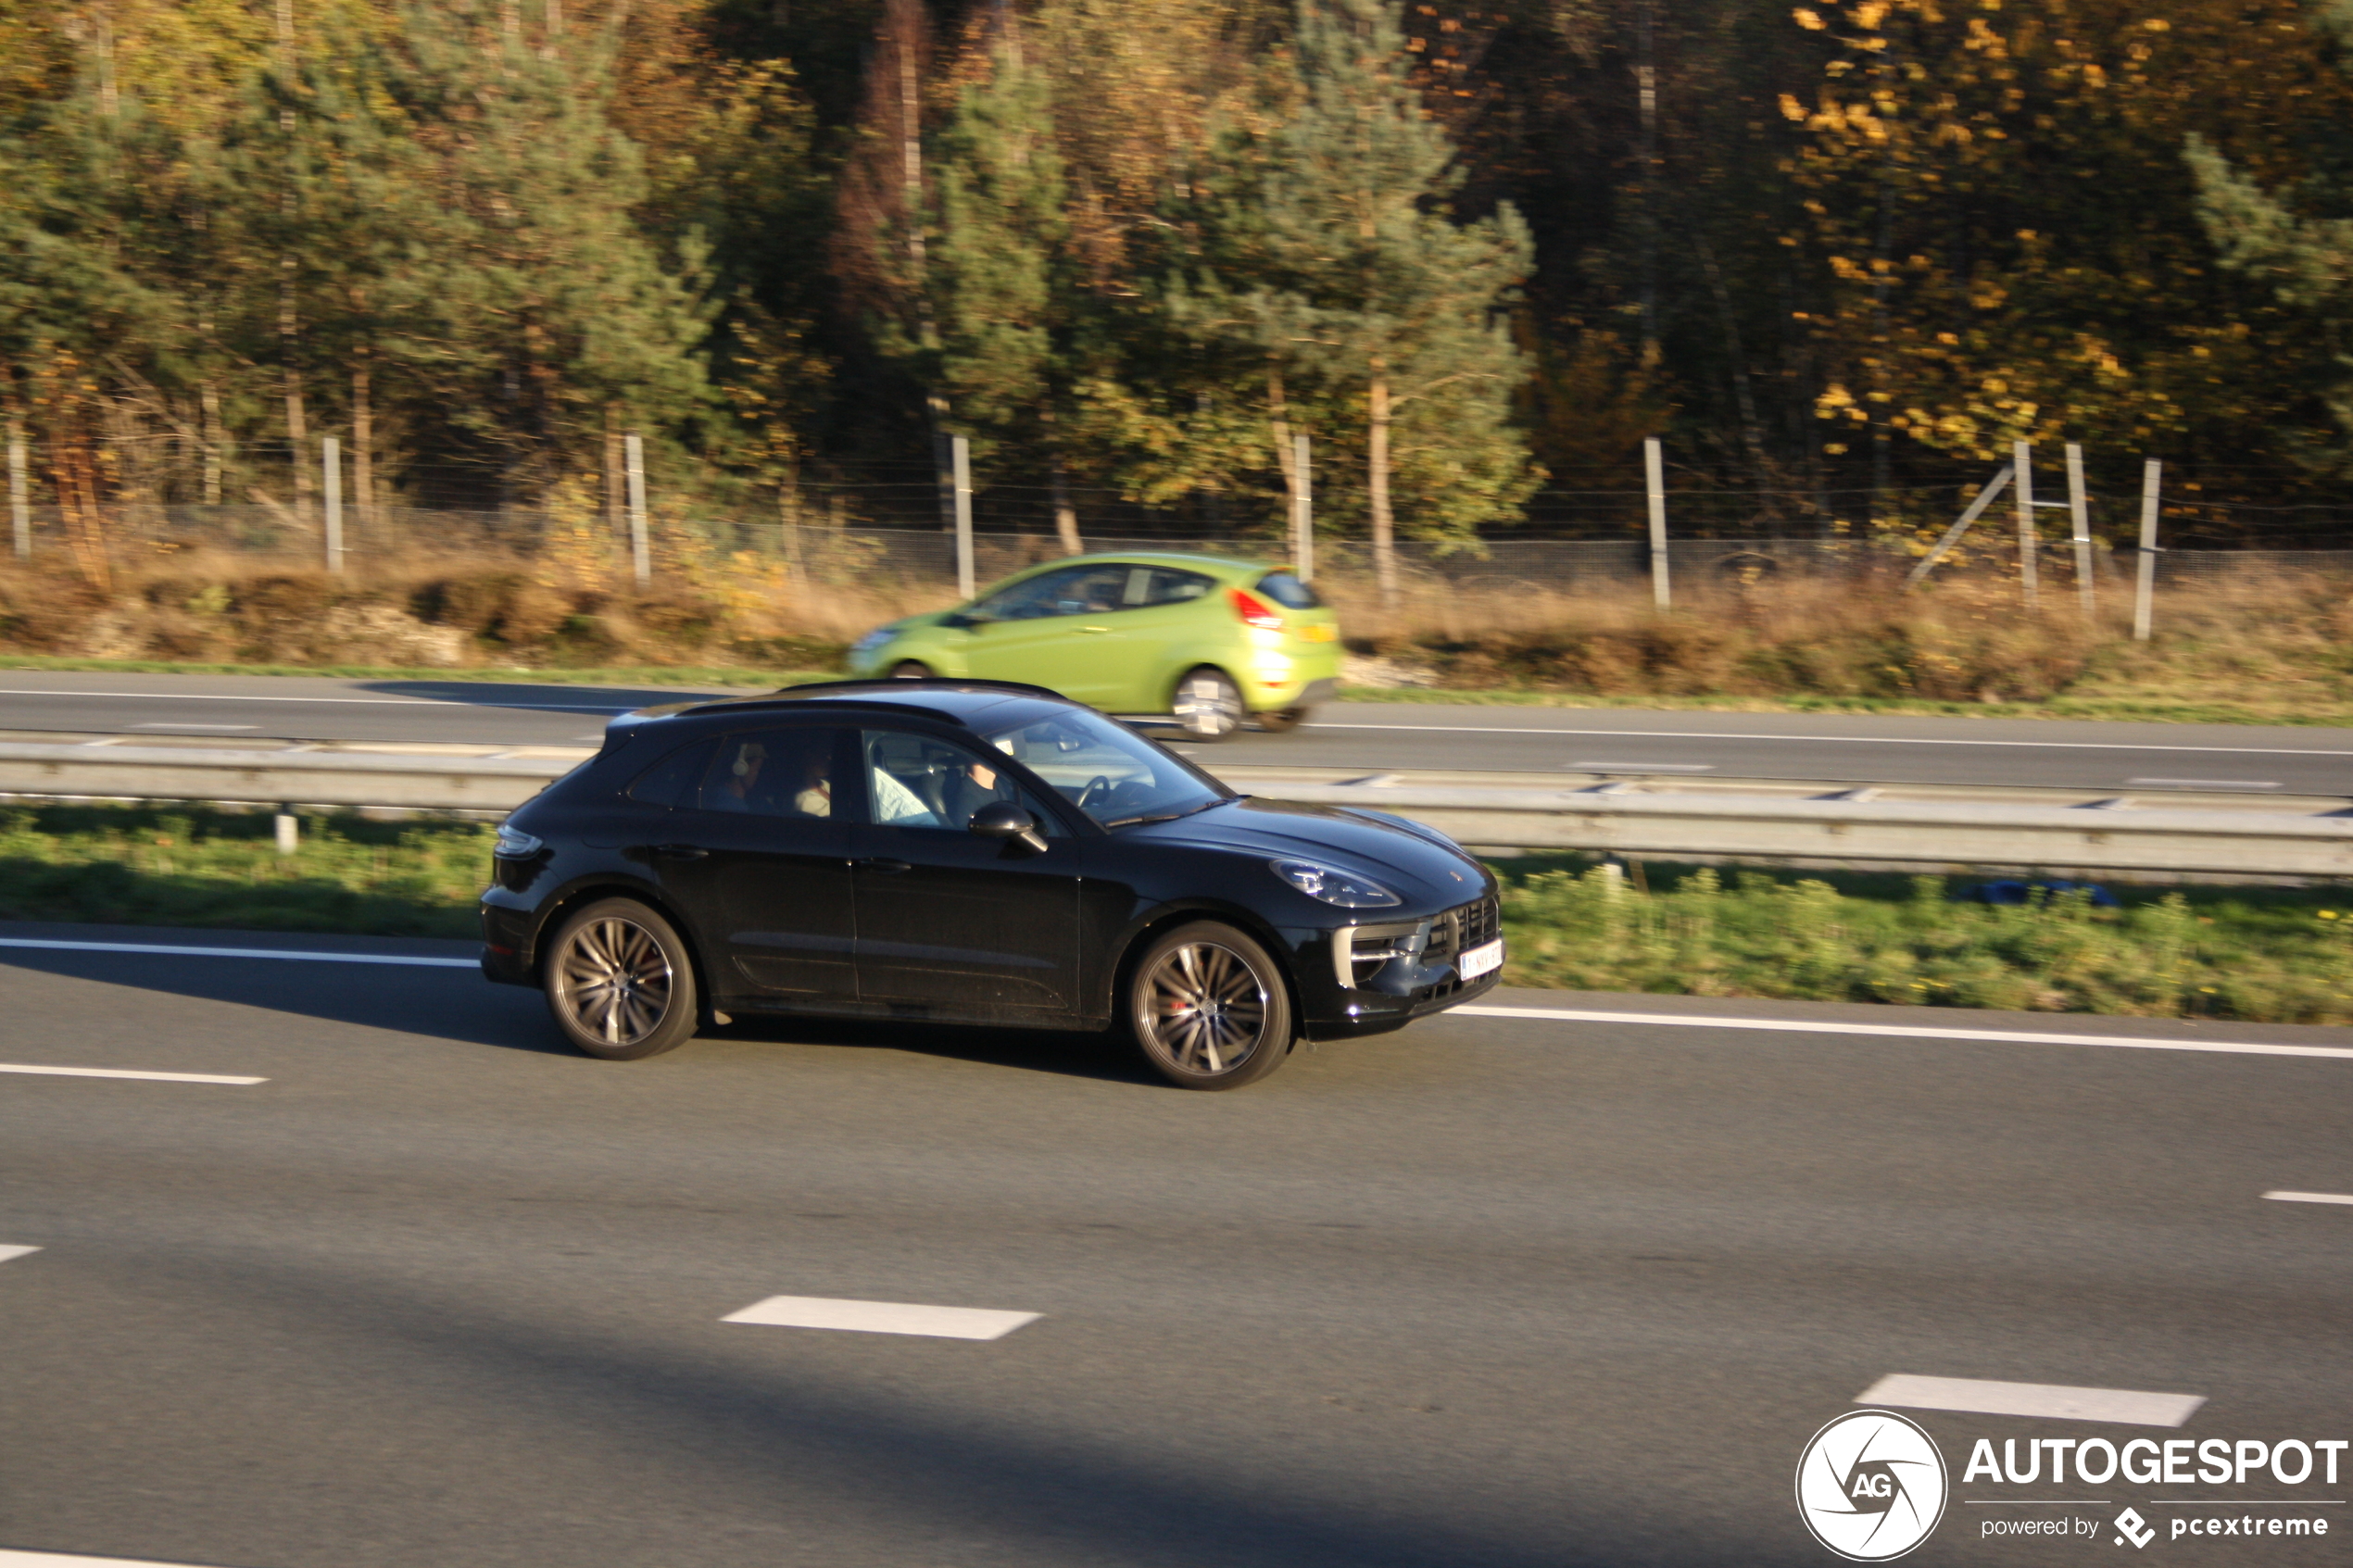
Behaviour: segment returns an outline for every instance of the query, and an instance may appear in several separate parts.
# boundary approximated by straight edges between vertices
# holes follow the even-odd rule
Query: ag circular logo
[[[1948,1499],[1948,1476],[1940,1452],[1927,1433],[1906,1418],[1884,1411],[1866,1410],[1837,1417],[1815,1434],[1803,1451],[1794,1486],[1801,1516],[1818,1541],[1840,1557],[1857,1562],[1881,1562],[1902,1556],[1924,1540],[1938,1524]]]

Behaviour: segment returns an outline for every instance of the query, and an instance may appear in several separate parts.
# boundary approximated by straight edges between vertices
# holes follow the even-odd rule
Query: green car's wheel
[[[1188,672],[1176,684],[1172,710],[1189,740],[1202,742],[1221,742],[1239,729],[1246,715],[1241,694],[1229,676],[1213,667],[1202,666]]]
[[[1313,709],[1307,707],[1297,707],[1279,710],[1263,711],[1253,716],[1257,727],[1265,733],[1280,734],[1294,730],[1306,721]]]
[[[903,660],[890,668],[889,676],[894,679],[918,680],[930,678],[933,672],[922,663],[912,660]]]

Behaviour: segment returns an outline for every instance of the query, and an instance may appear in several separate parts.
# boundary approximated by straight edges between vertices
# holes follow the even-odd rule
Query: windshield
[[[1183,815],[1230,797],[1223,788],[1178,759],[1116,722],[1091,711],[1062,710],[1037,721],[986,734],[990,743],[1021,762],[1101,826],[1110,827]]]

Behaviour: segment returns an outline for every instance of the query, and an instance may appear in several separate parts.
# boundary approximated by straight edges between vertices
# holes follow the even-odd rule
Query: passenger
[[[803,815],[817,818],[830,818],[830,748],[822,746],[808,753],[804,758],[802,787],[794,797],[795,809]]]
[[[740,743],[727,777],[711,795],[705,809],[721,812],[746,813],[753,810],[752,795],[766,759],[765,747],[758,742]]]

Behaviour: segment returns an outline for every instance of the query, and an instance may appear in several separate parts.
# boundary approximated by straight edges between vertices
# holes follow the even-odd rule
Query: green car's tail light
[[[1229,590],[1229,596],[1240,619],[1247,624],[1254,628],[1273,631],[1281,629],[1284,623],[1281,614],[1274,608],[1247,591],[1234,587]]]

